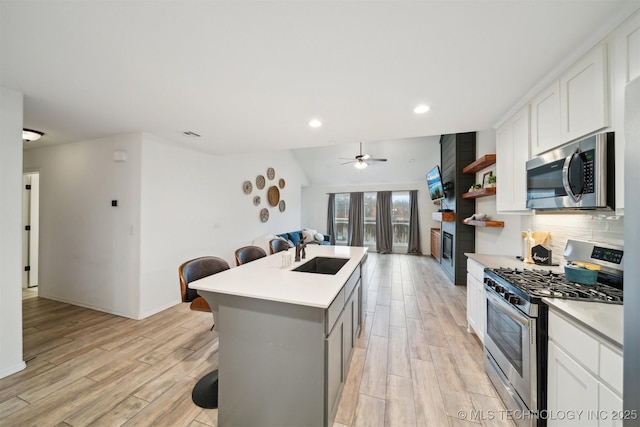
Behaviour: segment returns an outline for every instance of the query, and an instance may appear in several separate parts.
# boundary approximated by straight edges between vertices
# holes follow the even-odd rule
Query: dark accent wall
[[[441,156],[441,170],[443,183],[453,183],[453,189],[446,190],[446,197],[443,201],[442,208],[452,209],[455,213],[456,222],[441,222],[442,233],[447,232],[453,235],[453,255],[452,259],[441,258],[440,264],[443,270],[455,285],[466,285],[466,259],[465,252],[475,252],[475,228],[463,224],[461,220],[475,214],[475,199],[462,199],[462,194],[467,192],[469,188],[475,183],[475,174],[462,175],[462,168],[476,160],[476,132],[442,135],[440,140]]]

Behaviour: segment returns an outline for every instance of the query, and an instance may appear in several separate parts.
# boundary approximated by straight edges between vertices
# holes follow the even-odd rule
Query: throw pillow
[[[303,239],[304,243],[308,243],[314,241],[316,232],[316,230],[303,229],[302,232]]]
[[[316,241],[322,242],[323,240],[324,242],[324,235],[320,233],[316,233],[314,236]]]

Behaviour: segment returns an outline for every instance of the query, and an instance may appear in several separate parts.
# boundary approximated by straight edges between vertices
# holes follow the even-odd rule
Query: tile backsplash
[[[553,252],[553,262],[563,265],[565,261],[562,255],[568,239],[594,241],[612,244],[618,246],[624,246],[624,217],[612,214],[592,213],[588,214],[540,214],[524,217],[523,221],[524,231],[529,228],[533,231],[551,231],[551,248]]]

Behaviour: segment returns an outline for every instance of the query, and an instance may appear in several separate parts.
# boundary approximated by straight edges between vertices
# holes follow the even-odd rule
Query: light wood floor
[[[191,402],[191,389],[199,378],[217,366],[217,334],[208,330],[213,322],[210,314],[190,311],[187,304],[181,304],[142,321],[132,320],[41,298],[31,291],[25,291],[23,302],[24,353],[28,362],[26,370],[0,380],[0,426],[217,426],[217,410],[202,410]],[[513,426],[499,415],[503,407],[483,370],[481,345],[475,336],[466,332],[466,288],[452,286],[431,257],[370,254],[366,267],[365,294],[365,325],[353,357],[334,427],[349,426]]]

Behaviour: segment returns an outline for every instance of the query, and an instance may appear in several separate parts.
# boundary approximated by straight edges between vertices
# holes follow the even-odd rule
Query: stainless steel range
[[[623,253],[621,248],[580,241],[569,240],[563,256],[568,262],[581,261],[597,264],[600,268],[597,285],[588,286],[567,281],[563,273],[544,270],[542,266],[536,266],[534,270],[503,268],[485,269],[484,280],[485,302],[484,361],[486,371],[508,410],[513,411],[513,420],[519,426],[546,426],[545,418],[536,416],[546,408],[547,327],[548,311],[541,298],[559,298],[600,303],[623,304],[622,279]]]

